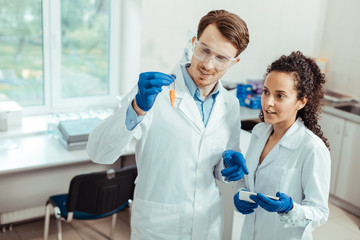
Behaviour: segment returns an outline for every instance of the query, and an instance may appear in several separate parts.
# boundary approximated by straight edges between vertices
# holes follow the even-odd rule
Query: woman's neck
[[[284,124],[274,124],[273,127],[273,132],[271,134],[272,139],[279,141],[287,131],[293,124],[296,120],[290,123]]]

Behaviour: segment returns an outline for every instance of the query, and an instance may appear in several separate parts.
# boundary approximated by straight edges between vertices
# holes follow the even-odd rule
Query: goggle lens
[[[232,64],[235,60],[228,57],[209,48],[197,41],[196,40],[193,49],[193,53],[196,58],[201,61],[206,61],[210,59],[211,57],[214,67],[222,70],[226,68]]]

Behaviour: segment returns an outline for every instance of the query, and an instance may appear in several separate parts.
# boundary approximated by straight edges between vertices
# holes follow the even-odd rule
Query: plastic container
[[[237,87],[237,97],[241,106],[245,106],[245,102],[243,101],[247,98],[250,98],[252,95],[252,86],[248,84],[238,84]]]
[[[245,106],[250,108],[253,109],[260,109],[261,107],[261,97],[259,96],[252,96],[254,97],[247,98],[244,100]]]
[[[252,91],[254,95],[261,94],[263,89],[264,81],[264,79],[249,79],[248,78],[247,83],[252,86]]]

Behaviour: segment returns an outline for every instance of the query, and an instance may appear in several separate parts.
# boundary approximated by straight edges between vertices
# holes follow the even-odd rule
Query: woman
[[[246,156],[247,167],[250,173],[239,181],[239,189],[257,193],[257,195],[249,196],[253,203],[239,199],[239,192],[234,197],[234,203],[239,212],[246,215],[242,231],[241,239],[247,240],[254,239],[278,240],[283,239],[312,239],[312,231],[317,227],[325,223],[329,215],[328,204],[330,177],[330,157],[327,140],[324,136],[318,123],[325,80],[324,76],[314,61],[306,57],[300,52],[294,52],[287,56],[282,56],[268,67],[261,98],[262,107],[260,117],[262,122],[254,127],[250,144]],[[233,173],[233,165],[241,164],[242,154],[228,149],[223,155],[225,163],[229,168],[222,171],[224,176],[230,178]],[[273,200],[264,195],[276,195],[280,200]]]

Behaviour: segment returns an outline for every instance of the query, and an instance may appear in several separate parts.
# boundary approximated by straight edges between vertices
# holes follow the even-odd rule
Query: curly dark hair
[[[322,101],[324,94],[323,86],[325,82],[325,75],[321,73],[320,69],[313,59],[304,56],[301,51],[296,51],[287,56],[283,55],[269,66],[268,66],[265,77],[271,72],[274,71],[282,72],[291,74],[294,80],[297,93],[297,99],[301,100],[305,97],[308,99],[306,104],[302,109],[298,111],[296,118],[300,117],[303,121],[305,126],[320,138],[329,149],[329,144],[327,138],[324,137],[320,126],[318,123],[319,116],[321,112]],[[264,116],[261,109],[259,117],[261,121],[264,121]]]

